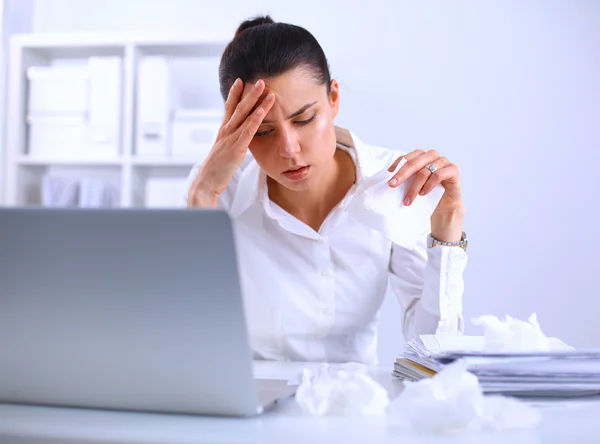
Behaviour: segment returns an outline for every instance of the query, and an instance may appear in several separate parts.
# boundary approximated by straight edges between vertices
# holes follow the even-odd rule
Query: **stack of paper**
[[[500,393],[508,395],[526,397],[554,397],[600,395],[600,350],[575,350],[556,338],[549,338],[550,351],[539,352],[497,353],[483,352],[483,337],[444,337],[429,335],[420,336],[420,341],[412,341],[406,344],[403,354],[395,362],[393,375],[398,378],[413,381],[432,376],[447,364],[462,358],[467,364],[469,371],[478,377],[485,393]]]

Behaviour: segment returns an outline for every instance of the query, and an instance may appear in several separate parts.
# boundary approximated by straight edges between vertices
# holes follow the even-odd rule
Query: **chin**
[[[280,182],[284,187],[292,191],[294,191],[299,192],[308,190],[310,187],[310,182],[309,180],[299,181],[293,181],[285,180],[282,182]]]

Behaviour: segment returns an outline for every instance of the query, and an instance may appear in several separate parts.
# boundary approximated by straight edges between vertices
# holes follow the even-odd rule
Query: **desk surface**
[[[173,443],[311,443],[420,443],[508,443],[512,444],[533,443],[600,443],[600,401],[585,401],[574,403],[550,403],[540,406],[544,419],[537,428],[529,430],[446,436],[417,434],[401,428],[386,418],[316,418],[304,415],[292,398],[281,404],[274,410],[257,418],[239,419],[137,413],[0,404],[0,444],[115,443]],[[288,379],[296,376],[303,364],[273,363],[256,363],[255,370],[257,377]],[[395,397],[403,385],[390,377],[391,368],[371,368],[372,375]]]

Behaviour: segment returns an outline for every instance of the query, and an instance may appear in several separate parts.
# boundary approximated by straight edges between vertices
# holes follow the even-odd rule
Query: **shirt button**
[[[333,274],[333,270],[329,269],[323,269],[325,270],[321,270],[321,275],[325,277],[331,277]]]

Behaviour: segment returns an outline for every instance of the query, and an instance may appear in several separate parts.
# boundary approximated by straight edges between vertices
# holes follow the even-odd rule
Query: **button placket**
[[[322,320],[322,330],[319,335],[324,338],[330,330],[333,324],[333,318],[335,302],[335,286],[334,269],[331,254],[331,247],[329,239],[323,236],[315,243],[315,263],[317,271],[321,280],[319,299],[321,306],[319,313]]]

